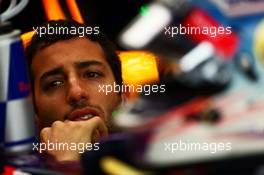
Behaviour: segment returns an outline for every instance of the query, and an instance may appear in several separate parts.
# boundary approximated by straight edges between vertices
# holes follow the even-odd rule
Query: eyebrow
[[[62,74],[64,73],[64,69],[61,65],[60,67],[58,67],[46,72],[41,76],[40,81],[41,82],[47,78],[47,77],[57,75]],[[87,67],[96,65],[99,66],[104,67],[104,64],[98,61],[82,61],[84,62],[79,62],[75,63],[75,68],[78,69],[86,68]]]
[[[40,81],[41,82],[47,78],[47,77],[56,75],[61,74],[63,74],[64,70],[63,67],[59,67],[55,68],[51,70],[46,72],[41,76]]]
[[[80,69],[85,68],[91,66],[95,66],[93,65],[98,66],[104,67],[104,64],[98,61],[93,61],[95,60],[91,61],[84,61],[75,63],[75,65],[76,69]]]

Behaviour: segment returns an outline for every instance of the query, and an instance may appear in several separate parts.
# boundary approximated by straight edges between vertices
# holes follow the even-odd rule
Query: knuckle
[[[58,127],[62,125],[64,123],[60,121],[56,121],[52,123],[52,127]]]
[[[49,129],[50,128],[46,127],[42,129],[40,133],[42,135],[46,134],[49,130]]]
[[[40,132],[40,136],[43,141],[44,138],[45,140],[50,129],[49,127],[45,127],[47,128],[43,128]]]
[[[82,128],[84,124],[82,123],[84,122],[69,122],[68,125],[69,127],[79,129],[77,128]]]
[[[101,118],[97,116],[93,118],[92,119],[94,123],[102,123],[103,122]]]

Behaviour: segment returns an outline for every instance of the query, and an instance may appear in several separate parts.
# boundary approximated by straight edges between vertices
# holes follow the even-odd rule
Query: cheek
[[[119,105],[121,100],[120,100],[121,98],[119,94],[114,92],[110,92],[112,93],[108,93],[107,95],[104,93],[100,93],[100,95],[101,103],[105,105],[103,106],[107,109],[106,110],[111,112],[113,110]]]
[[[63,104],[63,100],[61,100],[58,98],[52,98],[38,97],[40,98],[36,98],[37,116],[38,114],[40,126],[41,128],[49,126],[55,121],[58,120],[63,120],[64,114],[64,112],[62,106],[66,106]]]
[[[97,104],[107,110],[111,109],[110,110],[115,108],[120,102],[121,97],[120,96],[118,93],[112,92],[107,94],[107,96],[105,92],[99,92],[99,88],[95,87],[91,92],[93,92],[93,93],[89,95],[92,95],[91,102],[97,103]]]

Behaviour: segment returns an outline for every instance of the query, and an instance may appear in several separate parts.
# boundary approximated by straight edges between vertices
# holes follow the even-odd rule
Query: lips
[[[95,116],[99,116],[99,112],[96,111],[98,110],[93,109],[86,107],[88,108],[84,108],[75,110],[71,113],[70,114],[68,117],[69,120],[73,121],[77,121],[88,120],[94,117]]]

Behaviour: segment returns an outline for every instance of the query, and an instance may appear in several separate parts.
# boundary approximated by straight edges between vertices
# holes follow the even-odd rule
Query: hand
[[[63,146],[58,146],[53,149],[46,150],[48,154],[52,155],[58,162],[65,161],[79,161],[80,158],[78,149],[75,150],[68,149],[71,144],[76,144],[77,149],[78,147],[78,143],[82,143],[86,144],[89,143],[93,143],[99,140],[99,139],[108,135],[107,127],[103,121],[100,117],[94,117],[86,121],[71,121],[67,120],[63,122],[64,121],[55,121],[51,127],[47,127],[42,129],[40,133],[40,137],[42,144],[48,145],[48,143],[53,143],[59,145],[59,143],[64,144],[68,144],[69,147]]]

